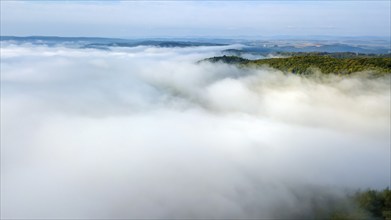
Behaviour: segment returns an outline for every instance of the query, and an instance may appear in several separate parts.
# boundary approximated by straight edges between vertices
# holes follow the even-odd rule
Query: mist
[[[319,74],[304,76],[285,73],[268,67],[243,68],[221,63],[197,62],[202,59],[221,54],[222,50],[241,47],[237,45],[212,47],[164,48],[144,46],[129,48],[114,47],[107,51],[95,49],[81,49],[58,45],[53,47],[27,44],[18,45],[2,44],[1,51],[1,218],[256,218],[311,217],[307,210],[316,202],[323,205],[332,199],[344,197],[346,191],[369,188],[382,189],[390,185],[390,75],[375,78],[363,71],[347,77]]]

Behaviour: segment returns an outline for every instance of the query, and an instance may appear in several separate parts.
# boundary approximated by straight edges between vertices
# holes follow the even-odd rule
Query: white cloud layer
[[[219,54],[222,47],[168,48],[143,47],[127,48],[114,48],[110,51],[24,45],[17,46],[3,45],[1,49],[1,213],[2,218],[242,218],[268,218],[301,215],[312,205],[311,191],[340,196],[339,190],[371,187],[384,188],[389,184],[390,172],[390,77],[370,79],[363,73],[349,78],[319,75],[308,77],[286,74],[269,68],[241,69],[226,64],[196,63],[200,59]]]

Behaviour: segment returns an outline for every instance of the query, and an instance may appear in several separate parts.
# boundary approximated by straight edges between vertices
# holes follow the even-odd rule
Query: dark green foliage
[[[245,64],[249,62],[250,60],[241,57],[235,56],[229,56],[223,55],[225,56],[218,57],[214,57],[203,60],[201,61],[207,61],[215,63],[216,62],[221,62],[231,64]]]
[[[249,60],[235,56],[230,56],[214,57],[206,59],[206,61],[215,62],[222,62],[232,64],[239,64],[243,66],[268,66],[283,71],[300,74],[309,74],[314,72],[314,70],[319,70],[323,73],[348,74],[355,72],[365,71],[367,70],[379,73],[391,73],[391,58],[387,57],[369,57],[361,56],[353,58],[337,58],[329,56],[319,55],[307,55],[303,56],[296,56],[285,58],[277,58],[253,60]]]
[[[352,58],[335,58],[328,56],[315,56],[311,55],[309,56],[297,56],[286,58],[265,59],[248,62],[247,64],[254,65],[269,65],[269,66],[277,69],[294,73],[304,74],[310,72],[312,67],[318,69],[323,73],[332,73],[345,74],[362,71],[369,70],[380,72],[391,72],[391,58],[366,57]]]
[[[329,219],[338,220],[362,219],[385,220],[391,220],[391,189],[387,188],[383,190],[374,190],[358,191],[352,195],[348,196],[348,202],[351,206],[350,210],[345,208],[341,209],[336,208],[335,210],[330,213]]]
[[[357,192],[353,197],[354,202],[362,209],[367,211],[372,214],[373,217],[379,219],[384,219],[391,220],[391,190],[388,188],[384,189],[386,190],[381,191],[373,190],[369,190],[362,192]]]

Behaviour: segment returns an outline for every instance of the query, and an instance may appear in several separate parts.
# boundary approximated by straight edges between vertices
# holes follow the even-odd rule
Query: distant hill
[[[312,73],[315,69],[319,69],[323,73],[350,74],[350,73],[368,70],[379,73],[391,73],[391,58],[387,57],[367,57],[345,58],[336,58],[331,56],[311,55],[306,55],[302,56],[296,56],[284,58],[274,58],[268,59],[250,60],[235,56],[226,56],[214,57],[203,60],[201,62],[205,61],[212,62],[221,62],[230,64],[234,64],[246,67],[254,67],[266,65],[279,70],[300,74],[307,74]]]
[[[366,53],[344,52],[332,52],[334,53],[326,52],[283,52],[275,51],[277,52],[272,52],[268,51],[270,52],[264,52],[256,54],[257,53],[249,53],[254,55],[269,56],[283,56],[281,57],[288,56],[305,56],[309,55],[320,56],[328,56],[336,58],[348,58],[369,57],[390,57],[391,59],[391,53],[380,54],[374,53]],[[248,53],[241,51],[243,50],[233,49],[228,49],[223,51],[223,54],[229,55],[240,56],[248,54]]]
[[[184,41],[162,40],[144,40],[130,39],[108,38],[86,37],[67,37],[45,36],[13,37],[15,36],[1,36],[1,41],[9,41],[17,43],[29,43],[41,45],[45,45],[52,46],[58,44],[75,44],[75,46],[79,46],[81,48],[87,48],[102,49],[107,50],[111,47],[129,47],[144,46],[167,47],[185,47],[208,46],[223,46],[228,44],[219,43],[203,42]]]
[[[146,46],[167,47],[185,47],[206,46],[222,46],[226,44],[209,43],[197,42],[189,42],[169,41],[142,41],[140,42],[134,42],[130,43],[124,42],[120,42],[100,43],[94,43],[85,45],[84,48],[92,48],[113,47],[127,47]]]
[[[278,46],[276,45],[271,47],[257,46],[252,46],[246,47],[239,49],[229,49],[225,50],[226,53],[230,53],[233,55],[238,55],[246,53],[254,54],[265,55],[273,53],[293,53],[298,52],[307,53],[311,52],[326,53],[341,53],[348,52],[352,53],[371,54],[391,54],[391,49],[384,47],[377,47],[371,46],[373,47],[363,46],[356,46],[344,44],[322,44],[317,46],[303,46],[299,47],[295,46]]]
[[[385,55],[391,56],[391,49],[388,41],[364,40],[360,41],[356,39],[336,41],[324,40],[326,41],[312,40],[267,40],[253,40],[225,39],[179,38],[157,38],[135,39],[108,38],[94,37],[69,37],[47,36],[28,36],[24,37],[10,36],[0,36],[1,42],[9,42],[13,44],[21,44],[28,43],[38,45],[54,46],[59,45],[64,45],[75,48],[89,48],[105,50],[109,50],[113,47],[125,47],[148,46],[171,48],[178,48],[204,46],[223,46],[232,45],[231,49],[222,48],[223,54],[241,56],[245,54],[258,55],[264,56],[272,54],[282,55],[286,54],[290,56],[295,53],[341,53]]]

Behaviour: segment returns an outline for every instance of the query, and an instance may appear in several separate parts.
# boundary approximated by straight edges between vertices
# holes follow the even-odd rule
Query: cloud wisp
[[[3,218],[249,218],[268,218],[312,215],[306,211],[313,205],[313,195],[331,195],[336,198],[343,196],[342,190],[372,187],[383,188],[389,184],[390,106],[390,76],[372,79],[363,73],[350,77],[315,75],[308,77],[286,74],[266,67],[257,69],[241,69],[231,65],[216,63],[196,63],[201,59],[220,54],[221,47],[160,48],[154,47],[114,48],[110,51],[68,48],[63,46],[48,47],[27,45],[4,45],[1,49],[1,149],[1,206]]]

